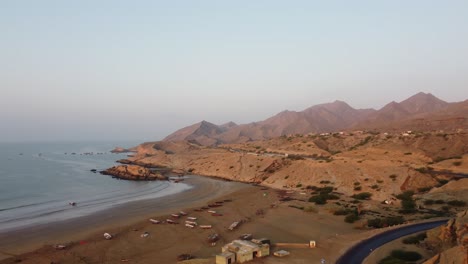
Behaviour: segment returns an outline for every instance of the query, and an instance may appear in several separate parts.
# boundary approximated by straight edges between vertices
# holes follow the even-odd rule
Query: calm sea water
[[[93,169],[102,170],[115,165],[116,160],[126,157],[126,154],[113,154],[108,152],[116,146],[130,147],[136,145],[137,142],[123,144],[111,142],[107,143],[0,143],[0,231],[41,223],[47,223],[85,215],[120,204],[132,201],[159,197],[188,189],[191,187],[185,184],[158,181],[148,182],[139,182],[119,180],[89,171]],[[69,206],[70,201],[77,202],[76,206]]]

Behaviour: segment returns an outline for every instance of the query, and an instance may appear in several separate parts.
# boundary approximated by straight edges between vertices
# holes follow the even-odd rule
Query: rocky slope
[[[399,134],[369,133],[341,134],[281,137],[268,140],[208,147],[185,141],[177,142],[151,142],[142,144],[136,148],[138,152],[125,162],[147,166],[159,166],[197,174],[245,182],[251,182],[282,189],[300,189],[309,186],[320,186],[326,183],[333,185],[339,192],[350,195],[362,192],[371,192],[375,200],[383,200],[407,190],[429,189],[438,185],[441,180],[453,178],[450,174],[445,175],[444,171],[449,170],[468,174],[468,138],[466,133],[461,132],[442,136],[437,133],[413,134],[406,136]],[[442,172],[431,175],[430,170]]]
[[[425,243],[429,248],[437,252],[439,252],[432,258],[423,264],[450,264],[459,263],[461,264],[468,263],[468,211],[465,211],[458,214],[457,218],[449,220],[449,222],[444,226],[428,231]]]

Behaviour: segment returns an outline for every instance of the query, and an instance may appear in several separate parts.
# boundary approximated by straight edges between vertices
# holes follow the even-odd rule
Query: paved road
[[[438,220],[440,221],[429,222],[417,224],[406,226],[396,229],[387,231],[370,238],[361,242],[354,246],[350,249],[343,255],[337,260],[336,264],[357,264],[362,263],[367,256],[371,253],[371,249],[373,250],[391,241],[404,236],[430,229],[434,228],[441,225],[445,224],[448,220]]]

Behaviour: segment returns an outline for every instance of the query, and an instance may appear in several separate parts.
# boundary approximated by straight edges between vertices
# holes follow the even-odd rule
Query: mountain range
[[[371,109],[354,109],[345,102],[341,101],[316,105],[299,112],[293,111],[283,111],[267,119],[262,121],[239,125],[232,122],[221,125],[217,125],[204,121],[180,129],[166,137],[163,141],[190,141],[197,144],[209,146],[227,143],[238,143],[257,140],[261,140],[285,135],[296,134],[319,133],[360,130],[371,130],[392,132],[396,131],[411,130],[425,131],[432,130],[450,130],[468,127],[468,100],[454,103],[446,102],[429,93],[420,92],[399,103],[392,101],[379,110]]]

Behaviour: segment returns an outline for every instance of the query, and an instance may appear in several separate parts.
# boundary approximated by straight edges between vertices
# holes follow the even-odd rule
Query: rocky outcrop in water
[[[100,172],[101,174],[110,175],[116,178],[128,180],[142,181],[163,180],[167,180],[167,178],[159,173],[150,170],[150,169],[146,168],[136,165],[118,165],[120,166],[115,166]]]
[[[112,153],[122,153],[135,152],[135,151],[131,149],[126,149],[121,147],[117,147],[110,151]]]

